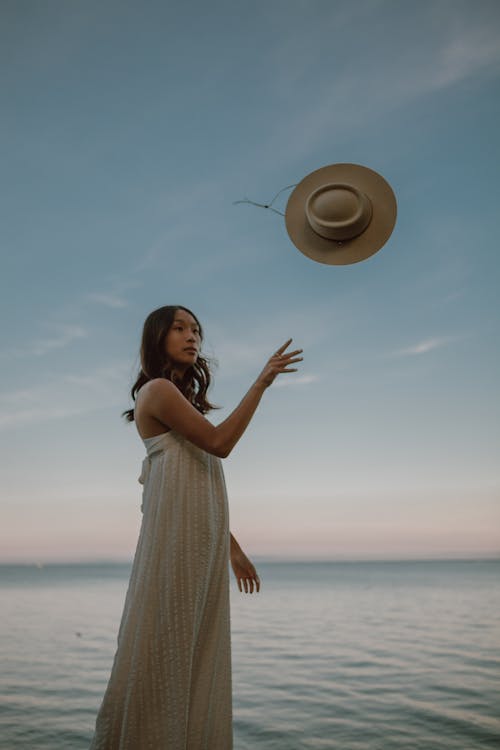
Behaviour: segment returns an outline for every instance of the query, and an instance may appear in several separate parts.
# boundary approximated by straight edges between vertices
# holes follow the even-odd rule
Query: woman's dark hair
[[[167,334],[175,319],[175,315],[178,310],[183,310],[194,318],[199,328],[201,341],[203,337],[202,328],[196,316],[188,308],[179,305],[161,307],[149,314],[144,323],[140,352],[141,368],[137,378],[131,390],[131,395],[134,402],[138,391],[146,383],[155,378],[163,377],[173,382],[187,399],[203,414],[216,407],[209,402],[206,396],[211,380],[208,362],[203,356],[199,355],[194,365],[188,368],[182,378],[176,377],[172,363],[166,353],[165,341]],[[134,408],[121,413],[129,422],[134,421]]]

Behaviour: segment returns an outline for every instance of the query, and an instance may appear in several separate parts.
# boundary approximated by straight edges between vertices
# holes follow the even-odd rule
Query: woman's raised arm
[[[185,437],[191,442],[207,452],[220,457],[227,457],[244,432],[256,410],[263,393],[279,374],[295,372],[297,368],[289,367],[303,358],[298,356],[303,350],[286,351],[292,340],[290,339],[271,356],[262,371],[239,404],[223,422],[216,426],[212,425],[181,393],[172,382],[162,378],[155,379],[146,384],[144,408],[153,417]]]

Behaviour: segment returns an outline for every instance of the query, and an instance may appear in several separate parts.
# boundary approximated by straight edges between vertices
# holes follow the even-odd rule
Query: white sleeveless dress
[[[171,432],[144,440],[147,453],[139,480],[143,485],[142,522],[118,635],[118,644],[108,685],[97,716],[95,733],[90,750],[231,750],[233,746],[232,731],[232,692],[229,593],[229,517],[225,482],[220,459],[203,451],[175,432]]]

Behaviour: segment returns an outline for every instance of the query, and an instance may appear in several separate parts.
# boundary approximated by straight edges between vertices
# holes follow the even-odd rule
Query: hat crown
[[[361,234],[366,229],[372,217],[372,204],[367,195],[350,184],[334,182],[325,184],[319,187],[310,194],[307,200],[305,210],[308,222],[315,233],[329,240],[343,241],[351,239]]]

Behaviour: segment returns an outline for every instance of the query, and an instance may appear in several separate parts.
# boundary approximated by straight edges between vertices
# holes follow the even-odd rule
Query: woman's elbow
[[[232,447],[217,440],[211,445],[210,453],[220,458],[224,458],[228,457],[232,449]]]
[[[230,454],[232,449],[228,448],[219,448],[213,452],[214,455],[220,458],[227,458]]]

